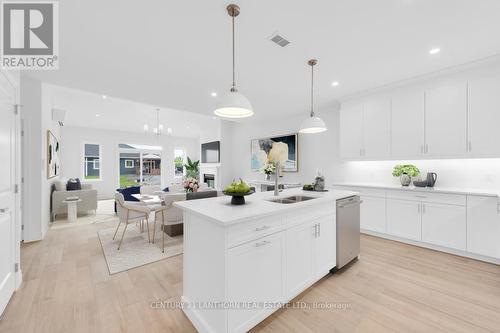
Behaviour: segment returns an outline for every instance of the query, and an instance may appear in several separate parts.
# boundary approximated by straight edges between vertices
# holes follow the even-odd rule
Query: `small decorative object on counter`
[[[402,186],[409,186],[411,183],[411,177],[417,177],[420,173],[419,169],[414,165],[395,165],[392,174],[395,177],[399,177]]]
[[[183,182],[183,186],[186,192],[189,193],[193,192],[197,192],[199,188],[199,184],[197,179],[193,178],[186,178]]]
[[[320,170],[317,170],[317,175],[313,184],[314,188],[314,191],[324,191],[325,185],[325,179]]]
[[[247,184],[240,178],[240,181],[238,182],[234,180],[233,181],[230,185],[226,186],[225,190],[223,192],[225,195],[232,196],[231,204],[234,205],[241,205],[245,204],[245,200],[244,196],[249,195],[254,193],[254,191],[250,188],[251,187]]]
[[[263,166],[260,170],[261,173],[265,174],[266,178],[264,178],[268,181],[270,181],[270,176],[275,173],[276,169],[276,167],[273,162],[269,162],[264,165]]]

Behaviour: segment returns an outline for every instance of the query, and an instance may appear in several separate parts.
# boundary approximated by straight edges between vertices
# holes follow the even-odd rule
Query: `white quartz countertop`
[[[438,187],[429,188],[431,187],[400,186],[396,185],[368,184],[357,183],[338,183],[333,185],[334,190],[336,186],[355,187],[368,188],[387,189],[391,190],[412,191],[416,192],[435,193],[451,194],[468,195],[487,196],[496,197],[500,196],[500,190],[475,189],[467,188]]]
[[[284,198],[288,196],[301,195],[315,197],[315,199],[289,204],[274,203],[269,201],[275,198],[272,191],[266,192],[259,192],[245,197],[246,205],[230,205],[231,198],[230,196],[175,202],[174,206],[186,211],[192,212],[206,217],[223,225],[228,225],[250,219],[276,214],[280,214],[299,209],[305,209],[310,206],[352,196],[357,194],[356,192],[341,190],[330,190],[327,192],[320,192],[304,191],[301,189],[289,189],[281,191],[278,198]]]

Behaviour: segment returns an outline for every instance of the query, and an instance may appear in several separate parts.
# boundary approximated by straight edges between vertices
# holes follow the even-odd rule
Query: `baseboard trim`
[[[423,242],[403,238],[369,230],[361,229],[361,233],[373,236],[391,240],[400,242],[429,249],[459,256],[481,261],[498,265],[500,265],[500,259],[490,257],[476,254],[460,250],[452,249]]]

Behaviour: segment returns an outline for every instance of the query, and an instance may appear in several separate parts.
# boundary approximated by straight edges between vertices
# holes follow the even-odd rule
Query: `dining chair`
[[[149,214],[151,213],[151,209],[143,203],[137,202],[133,202],[125,201],[123,194],[119,193],[115,193],[115,200],[117,208],[117,214],[119,218],[119,222],[114,234],[113,239],[114,240],[121,224],[123,223],[125,224],[118,247],[119,251],[127,228],[130,223],[135,223],[139,222],[141,225],[141,231],[143,227],[143,222],[146,222],[147,228],[148,237],[148,241],[151,242],[149,228]]]

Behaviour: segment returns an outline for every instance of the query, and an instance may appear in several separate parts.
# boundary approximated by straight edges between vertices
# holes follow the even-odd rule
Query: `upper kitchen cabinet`
[[[384,96],[377,96],[366,100],[363,107],[363,159],[381,158],[385,158],[389,157],[391,153],[390,148],[390,133],[391,101],[390,97]]]
[[[340,114],[340,134],[341,156],[346,159],[360,159],[363,155],[363,104],[355,102],[342,103],[342,108]]]
[[[406,158],[404,157],[412,158],[423,155],[424,151],[424,92],[420,89],[406,89],[396,91],[392,97],[391,128],[391,143],[392,155],[395,157]]]
[[[469,95],[469,132],[467,150],[470,155],[479,157],[484,156],[500,156],[500,132],[497,127],[500,123],[500,75],[483,77],[470,80],[468,89]]]
[[[435,85],[425,90],[425,139],[424,152],[425,156],[437,158],[442,157],[458,157],[466,155],[467,111],[467,84],[464,82],[448,82]]]

